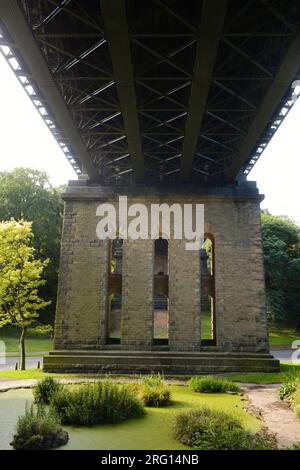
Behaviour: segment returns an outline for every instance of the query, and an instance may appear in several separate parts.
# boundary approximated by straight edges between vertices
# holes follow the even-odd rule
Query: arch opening
[[[161,237],[156,239],[154,245],[154,299],[153,322],[153,344],[167,345],[169,338],[169,243],[167,239]]]
[[[216,345],[216,314],[215,291],[215,244],[214,237],[210,234],[205,234],[203,244],[200,250],[200,260],[201,282],[201,345]]]
[[[108,291],[107,308],[106,331],[106,344],[119,344],[121,341],[121,326],[122,304],[122,285],[123,263],[123,239],[119,237],[109,241],[108,277]]]

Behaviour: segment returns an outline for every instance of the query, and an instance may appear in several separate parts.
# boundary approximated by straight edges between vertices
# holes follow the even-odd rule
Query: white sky
[[[0,53],[0,171],[22,166],[44,170],[49,174],[52,185],[66,184],[69,179],[77,179],[76,175],[57,143],[4,59]],[[259,189],[266,197],[262,204],[262,208],[268,208],[271,213],[280,215],[285,214],[300,222],[300,98],[290,112],[250,174],[248,179],[257,181]]]

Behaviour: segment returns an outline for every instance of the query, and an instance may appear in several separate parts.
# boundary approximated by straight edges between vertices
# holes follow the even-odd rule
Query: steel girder
[[[300,63],[299,31],[300,17],[300,3],[294,0],[205,1],[153,0],[146,2],[135,0],[90,0],[86,3],[75,0],[1,0],[0,5],[0,49],[77,172],[86,171],[92,179],[100,179],[103,184],[138,181],[153,184],[178,184],[183,181],[202,185],[223,184],[234,180],[239,171],[248,174],[293,104],[291,83],[299,77]]]

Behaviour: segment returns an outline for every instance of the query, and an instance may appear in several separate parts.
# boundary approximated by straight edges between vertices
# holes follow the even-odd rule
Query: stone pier
[[[278,371],[279,363],[269,353],[259,204],[262,199],[254,183],[248,182],[216,188],[170,187],[123,186],[106,187],[83,180],[70,182],[63,196],[65,205],[54,343],[54,351],[44,358],[45,371],[128,372],[162,372],[166,374],[184,374],[241,371]],[[186,240],[168,239],[167,265],[160,273],[155,273],[155,240],[122,240],[122,269],[113,272],[111,240],[98,240],[95,229],[99,220],[95,212],[100,203],[112,203],[118,211],[118,196],[128,196],[128,205],[139,202],[149,207],[152,203],[204,204],[205,233],[212,241],[210,281],[211,317],[212,331],[210,339],[204,339],[201,306],[201,266],[199,252],[185,250]],[[168,325],[167,335],[154,337],[154,305],[157,298],[166,298],[165,307]],[[120,298],[119,329],[115,337],[111,337],[108,326],[113,303],[108,300],[115,294]]]

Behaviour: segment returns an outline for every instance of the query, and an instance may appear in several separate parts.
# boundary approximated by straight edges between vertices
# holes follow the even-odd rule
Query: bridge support
[[[248,182],[220,188],[151,188],[143,186],[108,188],[80,180],[70,183],[64,195],[65,207],[55,333],[55,350],[44,358],[44,369],[48,371],[148,372],[155,371],[176,374],[207,373],[229,371],[269,371],[278,369],[279,363],[269,355],[259,204],[261,198],[254,183]],[[206,257],[209,263],[208,287],[211,309],[206,322],[201,295],[202,265],[199,251],[186,250],[185,240],[168,239],[167,246],[151,240],[130,240],[125,238],[117,247],[107,240],[99,240],[95,232],[99,218],[95,214],[100,203],[112,203],[118,212],[118,195],[128,196],[128,204],[143,203],[148,209],[152,203],[185,204],[204,204],[206,238],[213,241]],[[155,318],[164,318],[164,322],[155,326]],[[119,240],[124,236],[119,226]],[[157,308],[160,313],[155,317]]]

